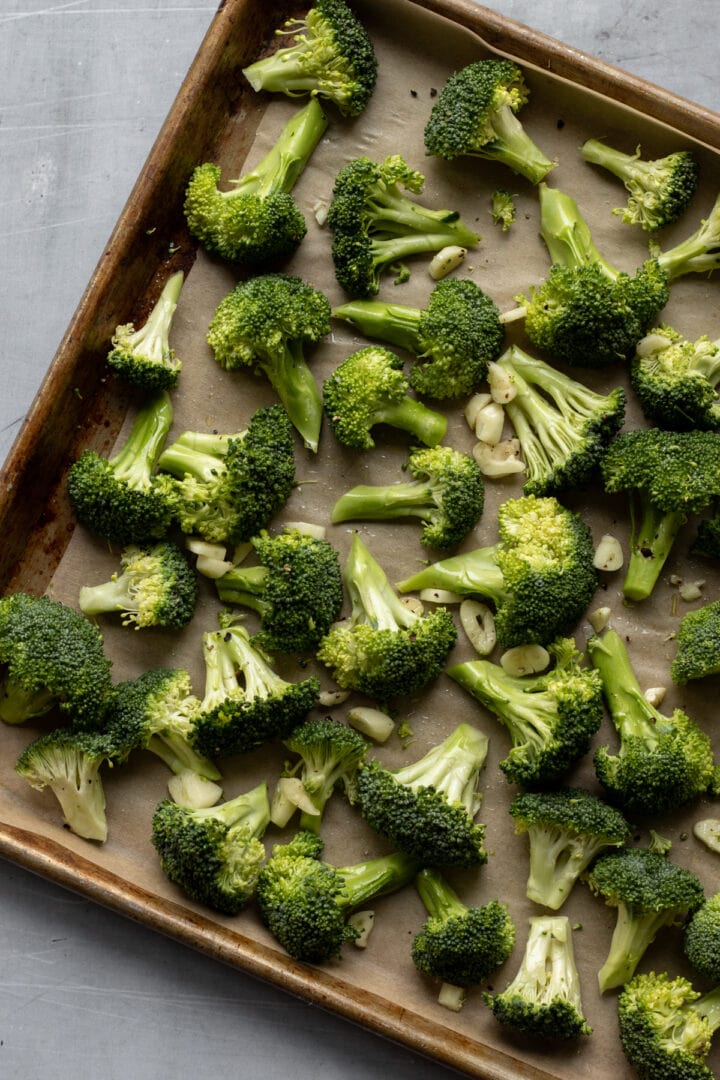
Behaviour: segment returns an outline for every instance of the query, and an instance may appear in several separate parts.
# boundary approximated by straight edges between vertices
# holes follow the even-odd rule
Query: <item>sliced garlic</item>
[[[330,708],[342,704],[350,695],[350,690],[345,690],[337,689],[335,690],[329,690],[321,691],[318,696],[318,704],[324,708]]]
[[[456,245],[449,245],[437,252],[432,259],[429,265],[429,271],[430,275],[433,280],[440,280],[461,265],[467,253],[467,249]]]
[[[210,557],[203,555],[199,555],[196,562],[196,566],[199,573],[208,578],[213,579],[219,579],[236,565],[229,561]]]
[[[503,406],[496,401],[492,401],[479,412],[476,422],[474,432],[479,441],[491,445],[496,445],[501,441],[505,422],[505,414]]]
[[[311,801],[300,779],[296,777],[281,777],[277,782],[272,801],[270,817],[272,823],[280,827],[284,827],[297,809],[304,813],[314,816],[320,814],[317,808]]]
[[[601,538],[595,550],[593,564],[597,569],[609,572],[614,572],[622,568],[624,559],[622,547],[618,539],[610,534],[604,534]]]
[[[478,464],[483,475],[490,477],[502,477],[524,471],[525,466],[519,456],[520,450],[519,439],[508,439],[493,445],[478,442],[473,448],[473,456]]]
[[[448,590],[427,588],[420,591],[419,596],[420,600],[433,603],[446,605],[447,604],[458,604],[462,602],[463,597]]]
[[[491,395],[494,401],[501,404],[506,404],[514,399],[517,394],[517,388],[513,377],[508,371],[498,364],[494,362],[488,363],[487,378],[490,389]]]
[[[283,526],[284,532],[296,531],[304,535],[317,539],[325,539],[326,535],[326,530],[325,526],[319,524],[300,521],[286,522]]]
[[[464,987],[460,987],[450,983],[443,983],[438,996],[438,1004],[445,1008],[456,1012],[460,1011],[465,1001],[466,991]]]
[[[349,926],[356,931],[357,935],[353,942],[356,947],[360,948],[364,948],[368,945],[368,940],[374,926],[375,913],[371,910],[365,910],[354,912],[350,915],[347,921]]]
[[[596,609],[588,614],[588,620],[596,633],[600,633],[608,625],[611,614],[611,608],[605,606]]]
[[[650,333],[643,338],[637,343],[636,350],[636,356],[643,358],[648,356],[653,353],[670,347],[672,341],[665,335],[654,333]]]
[[[496,644],[496,637],[495,622],[493,614],[487,605],[475,600],[465,600],[461,603],[459,613],[462,626],[472,646],[480,656],[487,656],[492,652]]]
[[[720,854],[720,819],[714,818],[708,818],[696,822],[693,827],[693,832],[697,839],[704,843],[709,849]]]
[[[700,599],[702,595],[702,589],[705,584],[704,580],[688,582],[681,585],[678,590],[679,595],[683,601],[690,602]]]
[[[665,698],[667,690],[666,687],[659,686],[657,687],[650,687],[644,691],[644,698],[653,706],[659,706]]]
[[[210,808],[216,804],[223,794],[222,788],[216,783],[200,776],[194,770],[186,769],[170,778],[167,784],[168,791],[173,801],[179,805],[196,809]]]
[[[472,396],[467,403],[464,412],[465,419],[470,429],[474,431],[480,412],[493,401],[492,396],[488,393],[477,393]]]
[[[209,543],[197,537],[188,536],[185,541],[185,545],[188,550],[196,555],[222,560],[226,560],[226,549],[225,545]]]
[[[391,717],[379,709],[368,707],[355,707],[348,711],[347,718],[349,725],[357,731],[379,743],[385,743],[394,730],[395,724]]]
[[[544,647],[536,644],[528,644],[509,649],[500,657],[500,663],[503,669],[508,675],[520,677],[544,671],[550,663],[550,655]]]
[[[424,609],[421,598],[418,596],[405,596],[400,598],[402,604],[416,615],[421,616],[424,614]]]

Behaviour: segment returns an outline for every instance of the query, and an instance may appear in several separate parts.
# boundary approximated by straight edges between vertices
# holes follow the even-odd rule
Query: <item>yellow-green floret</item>
[[[363,761],[369,745],[358,732],[346,725],[328,718],[315,718],[298,725],[284,741],[285,748],[298,757],[296,762],[286,764],[283,776],[295,776],[301,781],[304,791],[315,811],[303,811],[300,818],[300,829],[319,832],[325,807],[336,787],[342,786],[351,802],[355,800],[355,775],[359,764]]]
[[[170,330],[184,280],[184,275],[181,270],[169,278],[144,324],[138,329],[131,323],[117,326],[112,339],[112,348],[108,355],[108,364],[118,377],[147,392],[174,389],[177,385],[182,365],[169,344]]]
[[[631,365],[631,385],[638,398],[644,414],[651,423],[663,428],[679,431],[698,429],[720,431],[720,404],[716,387],[720,381],[720,341],[712,341],[706,334],[695,340],[687,340],[669,325],[661,324],[653,329],[638,343]]]
[[[120,612],[123,625],[138,629],[148,627],[183,628],[193,617],[198,593],[197,578],[181,549],[171,541],[161,541],[156,544],[144,546],[130,545],[124,548],[120,556],[120,572],[113,575],[111,579],[98,585],[82,587],[79,594],[79,606],[86,615]]]

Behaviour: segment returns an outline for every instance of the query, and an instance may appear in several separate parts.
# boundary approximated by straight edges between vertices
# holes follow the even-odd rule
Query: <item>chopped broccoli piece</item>
[[[177,385],[182,365],[169,344],[169,335],[173,318],[184,281],[184,273],[180,271],[169,278],[143,326],[136,330],[132,323],[117,326],[112,339],[112,348],[108,356],[108,364],[120,378],[148,392],[174,389]]]
[[[720,404],[716,387],[720,381],[720,341],[712,341],[705,335],[694,341],[684,340],[680,334],[668,325],[662,324],[651,330],[649,334],[639,342],[631,366],[631,385],[637,395],[644,414],[649,421],[661,427],[679,431],[698,429],[720,431]]]
[[[356,117],[364,110],[374,90],[377,76],[377,61],[372,43],[364,27],[344,0],[317,0],[304,17],[291,18],[275,34],[292,35],[293,43],[243,69],[243,73],[255,91],[280,92],[292,98],[309,94],[333,101],[343,115]]]
[[[666,251],[656,253],[657,263],[671,282],[690,273],[709,274],[720,266],[720,194],[718,194],[707,218],[702,220],[697,230],[683,241]]]
[[[683,685],[689,681],[720,673],[720,601],[714,601],[684,615],[681,621],[676,635],[677,651],[671,665],[671,677],[676,684]]]
[[[198,592],[197,579],[184,554],[177,545],[169,541],[161,541],[156,544],[144,546],[132,545],[125,547],[120,556],[121,571],[102,584],[82,587],[79,594],[79,606],[86,615],[94,615],[121,611],[123,626],[133,626],[137,629],[148,627],[182,628],[193,618]]]
[[[696,971],[714,984],[720,983],[720,891],[705,899],[692,916],[684,931],[684,952],[686,957]]]
[[[354,801],[355,776],[358,766],[364,758],[369,745],[361,735],[346,725],[327,718],[309,720],[294,729],[284,741],[286,748],[299,757],[297,763],[285,767],[284,776],[299,776],[305,791],[317,813],[301,812],[300,829],[319,833],[325,807],[336,787],[342,784],[350,800]]]
[[[515,196],[504,188],[498,188],[491,194],[491,214],[494,224],[498,225],[503,232],[507,232],[515,222],[516,218],[516,213]]]
[[[696,536],[691,546],[692,553],[698,555],[716,559],[720,558],[720,516],[715,508],[713,516],[700,522]]]
[[[366,157],[353,158],[340,172],[335,181],[327,222],[333,234],[332,254],[337,282],[350,296],[365,297],[378,293],[381,275],[388,268],[412,255],[439,251],[450,244],[466,248],[478,246],[479,237],[462,222],[457,211],[431,209],[403,194],[401,187],[414,194],[421,193],[424,182],[423,175],[409,167],[400,155],[392,155],[379,164]]]
[[[501,162],[536,185],[556,166],[530,138],[516,115],[530,96],[521,68],[508,59],[490,59],[472,63],[450,76],[435,102],[425,129],[425,146],[429,154],[451,161],[460,156],[473,156]]]

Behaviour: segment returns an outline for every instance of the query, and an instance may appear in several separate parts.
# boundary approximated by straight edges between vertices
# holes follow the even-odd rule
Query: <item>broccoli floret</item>
[[[463,553],[431,565],[397,585],[401,593],[428,588],[448,590],[463,596],[479,596],[490,600],[496,607],[495,617],[498,642],[504,647],[533,643],[545,644],[571,629],[586,609],[597,587],[597,576],[592,564],[594,549],[588,528],[577,514],[563,507],[552,497],[540,498],[530,495],[503,503],[498,511],[499,541],[494,545]]]
[[[476,525],[481,516],[484,503],[484,485],[483,476],[475,459],[446,446],[416,450],[411,453],[406,467],[414,480],[388,485],[360,485],[348,491],[337,500],[332,510],[331,520],[334,524],[354,520],[393,520],[399,518],[418,518],[422,524],[421,542],[428,546],[441,549],[457,546]]]
[[[431,209],[403,194],[401,188],[418,195],[424,186],[424,176],[409,167],[400,155],[393,155],[380,164],[366,157],[353,158],[340,172],[335,181],[327,222],[333,234],[332,254],[337,282],[350,296],[365,297],[378,293],[382,273],[388,268],[412,255],[438,251],[451,244],[466,248],[477,246],[480,237],[463,223],[457,211]]]
[[[720,601],[714,601],[684,615],[681,621],[676,635],[677,651],[671,665],[671,677],[676,684],[683,685],[689,681],[720,673]]]
[[[327,119],[315,98],[297,113],[285,126],[272,149],[251,171],[232,183],[229,191],[219,191],[221,169],[213,163],[200,164],[193,172],[186,191],[184,209],[189,231],[207,250],[233,262],[255,267],[287,258],[295,252],[306,234],[305,220],[291,192],[327,127]]]
[[[709,274],[720,266],[720,195],[719,193],[707,218],[702,220],[697,230],[683,241],[664,252],[656,252],[656,258],[660,267],[671,282],[690,273]]]
[[[451,615],[443,606],[423,616],[413,611],[396,595],[385,574],[358,535],[354,534],[350,550],[343,571],[343,578],[351,601],[351,611],[347,619],[335,625],[321,641],[316,657],[330,669],[337,684],[343,688],[356,690],[384,703],[422,688],[436,678],[442,670],[446,657],[456,642],[457,632]]]
[[[515,394],[504,406],[519,441],[527,478],[522,490],[527,494],[546,495],[568,488],[583,487],[591,479],[611,439],[622,426],[625,406],[625,394],[621,386],[605,394],[595,392],[516,346],[512,346],[498,361],[498,365],[511,377]]]
[[[173,318],[184,281],[184,273],[180,271],[169,278],[143,326],[137,330],[132,323],[117,326],[112,339],[112,348],[108,356],[108,364],[120,378],[148,392],[174,389],[177,385],[182,365],[169,344],[169,335]]]
[[[500,227],[503,232],[507,232],[512,226],[516,219],[516,211],[515,196],[505,188],[498,188],[491,194],[491,208],[490,212],[494,223]]]
[[[631,979],[640,961],[660,930],[666,927],[682,924],[686,917],[700,906],[704,898],[702,884],[694,873],[672,862],[665,855],[643,848],[625,848],[600,855],[585,878],[592,893],[603,898],[606,904],[617,909],[617,919],[606,960],[598,974],[600,992],[624,985]]]
[[[549,651],[556,659],[556,665],[546,674],[522,677],[509,675],[498,665],[486,660],[469,661],[449,668],[447,674],[484,706],[505,726],[510,736],[512,748],[500,765],[508,781],[526,787],[544,786],[558,780],[588,751],[592,737],[600,727],[603,713],[600,677],[593,669],[580,667],[581,656],[572,639],[561,639],[549,646]]]
[[[398,890],[412,880],[418,869],[418,863],[407,855],[394,853],[339,869],[322,860],[323,842],[314,832],[299,832],[287,845],[276,845],[258,880],[256,898],[263,923],[294,959],[314,963],[324,963],[336,958],[344,942],[355,940],[358,932],[347,921],[349,914],[375,897]]]
[[[271,384],[307,447],[317,451],[322,419],[322,403],[319,391],[304,355],[306,346],[320,341],[330,330],[330,304],[324,294],[296,276],[281,274],[264,274],[239,283],[217,306],[209,326],[207,340],[219,365],[228,370],[248,368],[264,375]]]
[[[686,957],[696,971],[714,984],[720,983],[720,892],[705,899],[691,918],[685,929],[684,936],[684,952]]]
[[[295,468],[292,426],[285,410],[280,404],[259,409],[252,416],[245,430],[232,435],[186,431],[160,455],[158,466],[162,471],[158,481],[184,533],[199,535],[209,542],[231,544],[248,540],[267,524],[289,498],[295,482]]]
[[[531,917],[529,933],[521,965],[513,980],[503,992],[484,994],[486,1001],[498,1021],[534,1038],[571,1039],[590,1034],[592,1029],[583,1015],[579,978],[575,962],[571,930],[567,916],[546,916]]]
[[[686,210],[697,188],[699,179],[699,166],[690,151],[678,151],[654,160],[642,160],[640,147],[632,154],[627,154],[591,138],[579,150],[585,161],[601,166],[623,181],[629,196],[626,206],[614,209],[613,213],[621,217],[623,222],[640,226],[643,230],[652,232],[674,223]]]
[[[670,716],[664,715],[645,698],[631,664],[626,647],[617,632],[608,629],[602,636],[593,636],[588,643],[589,657],[602,678],[604,696],[620,741],[618,752],[613,756],[607,746],[599,748],[595,755],[595,768],[598,777],[612,799],[630,813],[658,814],[673,810],[715,787],[716,773],[711,742],[706,733],[681,709],[675,709]]]
[[[265,860],[265,850],[261,840],[270,820],[270,809],[266,782],[255,788],[219,805],[201,809],[185,807],[166,799],[160,802],[154,813],[152,823],[152,842],[160,857],[163,873],[191,899],[225,915],[235,915],[242,909],[253,894],[261,868]]]
[[[530,96],[521,68],[508,59],[493,59],[474,62],[450,76],[435,102],[425,129],[425,145],[428,153],[450,161],[460,156],[473,156],[501,162],[536,185],[556,166],[529,137],[516,115]]]
[[[272,740],[288,736],[318,702],[319,682],[313,675],[296,683],[287,681],[274,670],[268,657],[250,636],[246,628],[227,616],[222,616],[220,631],[206,633],[203,638],[203,650],[206,672],[205,693],[193,725],[193,743],[201,752],[213,757],[222,757],[251,750]]]
[[[514,798],[509,809],[515,821],[515,833],[527,832],[529,845],[530,865],[526,895],[535,902],[556,911],[562,907],[579,877],[599,853],[609,848],[622,846],[630,840],[632,830],[623,815],[590,792],[579,788],[567,788],[554,791],[521,793]]]
[[[20,592],[0,598],[0,719],[14,725],[45,714],[57,706],[77,729],[96,729],[102,722],[106,701],[111,688],[110,673],[111,661],[104,655],[102,635],[95,625],[71,608],[46,596],[36,597]]]
[[[120,556],[120,572],[113,575],[110,580],[98,585],[82,587],[79,594],[79,606],[84,613],[91,616],[111,612],[121,612],[123,626],[133,626],[137,629],[148,627],[182,628],[193,618],[198,592],[197,579],[180,547],[169,541],[161,541],[154,545],[143,546],[131,545],[124,548]]]
[[[715,508],[712,517],[700,522],[696,536],[690,547],[693,554],[720,560],[720,516]]]
[[[377,61],[372,43],[364,27],[343,0],[318,0],[303,18],[291,18],[275,33],[294,38],[292,44],[282,48],[242,70],[255,91],[280,92],[292,98],[309,94],[333,101],[344,116],[357,116],[364,110],[374,90],[377,76]]]
[[[630,600],[639,601],[646,599],[652,594],[681,527],[690,514],[700,514],[720,493],[720,432],[697,431],[673,432],[653,428],[622,432],[610,445],[601,463],[601,470],[607,493],[628,492],[630,499],[631,525],[630,551],[623,588],[624,595]]]
[[[494,899],[484,906],[467,907],[446,879],[436,869],[426,868],[419,872],[415,880],[416,888],[429,916],[412,941],[412,958],[417,969],[423,973],[456,986],[467,986],[481,983],[506,961],[512,951],[515,940],[515,928],[506,905]]]
[[[343,600],[342,579],[337,551],[329,542],[291,529],[273,537],[264,531],[251,540],[259,561],[258,565],[249,566],[244,563],[230,570],[215,582],[218,594],[223,602],[248,607],[258,612],[261,618],[261,629],[254,639],[261,648],[281,652],[313,652],[340,613]]]
[[[487,756],[488,738],[470,724],[462,723],[442,741],[415,762],[394,770],[385,767],[378,761],[365,762],[359,767],[356,780],[357,802],[362,815],[371,827],[398,847],[427,865],[439,867],[472,867],[486,863],[485,826],[474,821],[479,805],[478,778]]]
[[[408,350],[416,359],[409,372],[409,383],[417,393],[439,400],[466,396],[474,391],[486,376],[488,362],[496,360],[502,350],[504,331],[496,304],[473,281],[446,277],[434,287],[425,308],[416,308],[374,300],[352,301],[333,309],[332,316],[352,322],[365,335]]]
[[[286,765],[283,776],[295,776],[300,779],[304,790],[315,809],[315,813],[303,811],[300,818],[300,829],[319,833],[325,807],[336,787],[342,785],[350,800],[354,802],[355,774],[367,751],[369,745],[359,733],[346,725],[327,718],[309,720],[297,727],[284,741],[284,746],[300,759],[292,765]]]
[[[409,396],[410,383],[402,371],[403,363],[398,355],[381,346],[369,346],[356,351],[346,358],[323,383],[324,409],[337,440],[344,445],[357,450],[369,450],[376,445],[371,431],[376,425],[383,424],[409,433],[426,446],[434,447],[440,443],[447,431],[447,418]]]
[[[113,764],[119,760],[114,742],[109,736],[98,732],[76,732],[63,729],[42,735],[27,746],[17,761],[16,772],[38,791],[48,786],[60,804],[65,822],[69,829],[83,838],[105,842],[108,831],[105,809],[105,798],[100,770],[104,763]]]
[[[118,453],[108,460],[93,450],[85,450],[68,472],[68,494],[75,517],[91,531],[117,545],[140,544],[163,537],[169,529],[172,519],[172,509],[165,494],[158,485],[155,470],[173,419],[172,405],[168,393],[164,390],[149,399],[137,412],[131,430]]]
[[[712,341],[705,335],[694,341],[684,340],[680,334],[668,325],[660,324],[639,342],[631,366],[631,385],[637,395],[644,414],[649,421],[661,427],[679,431],[699,429],[720,431],[720,403],[716,389],[720,379],[720,341]]]

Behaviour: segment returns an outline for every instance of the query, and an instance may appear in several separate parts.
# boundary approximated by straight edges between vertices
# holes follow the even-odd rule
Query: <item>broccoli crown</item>
[[[625,391],[619,387],[607,394],[597,393],[540,360],[533,357],[514,345],[497,362],[511,376],[516,394],[504,407],[519,440],[527,478],[523,488],[526,494],[549,495],[566,488],[581,487],[588,483],[604,454],[610,440],[622,426],[625,406]]]
[[[217,806],[203,809],[193,809],[179,805],[167,799],[161,801],[154,812],[152,824],[152,842],[159,855],[163,873],[191,899],[226,915],[237,914],[253,894],[266,855],[261,839],[270,820],[270,809],[266,783]]]
[[[367,751],[369,745],[360,734],[346,725],[327,718],[309,720],[297,727],[284,741],[286,748],[298,756],[298,762],[287,768],[285,775],[298,775],[306,793],[318,813],[302,815],[301,828],[318,832],[325,806],[337,786],[342,784],[352,802],[354,798],[355,774]]]
[[[462,222],[457,211],[430,209],[402,193],[401,187],[416,195],[422,191],[424,180],[422,174],[410,168],[400,155],[392,155],[379,164],[366,157],[353,158],[339,173],[335,181],[327,222],[333,234],[332,253],[337,281],[351,296],[365,297],[378,293],[381,275],[389,265],[397,263],[412,255],[437,251],[448,245],[476,247],[480,238]]]
[[[684,936],[684,952],[686,957],[696,971],[716,985],[720,982],[720,893],[716,893],[704,900],[701,906],[695,911],[685,929]]]
[[[160,390],[170,390],[176,387],[182,365],[169,344],[169,333],[184,280],[184,272],[178,272],[169,278],[143,326],[137,330],[132,323],[117,326],[112,339],[112,348],[108,356],[108,364],[119,377],[147,392],[153,393]]]
[[[521,69],[510,60],[499,59],[474,62],[450,76],[435,102],[425,129],[425,145],[428,153],[449,160],[466,154],[501,162],[536,184],[554,167],[554,163],[534,144],[515,115],[527,101],[529,94]]]
[[[156,465],[172,422],[172,407],[168,393],[163,391],[149,399],[137,413],[131,431],[119,452],[108,460],[92,450],[85,450],[71,467],[68,477],[68,494],[73,511],[79,522],[98,535],[120,546],[135,543],[141,544],[165,536],[172,522],[172,509],[164,492],[159,488],[154,474]]]
[[[409,383],[402,370],[403,362],[398,355],[381,346],[369,346],[356,351],[346,358],[323,383],[324,409],[334,433],[339,442],[354,449],[367,450],[376,446],[371,431],[377,424],[384,424],[408,432],[426,446],[434,447],[444,438],[447,428],[447,417],[409,397]]]
[[[193,618],[198,592],[197,579],[184,554],[177,545],[169,541],[161,541],[154,545],[127,545],[120,555],[121,572],[100,585],[81,587],[78,604],[86,616],[121,611],[123,626],[133,626],[137,629],[154,626],[180,629]]]
[[[671,665],[671,675],[674,682],[681,685],[691,680],[706,677],[720,672],[720,601],[714,601],[688,613],[682,617],[676,636],[677,651]]]
[[[249,607],[259,612],[262,620],[261,630],[254,639],[262,649],[285,652],[313,652],[340,613],[343,600],[342,578],[337,551],[329,542],[291,529],[274,537],[264,531],[251,539],[260,564],[249,568],[244,565],[233,568],[215,582],[221,601]]]
[[[446,548],[458,545],[476,525],[482,513],[484,502],[484,478],[475,459],[446,446],[439,447],[416,450],[411,453],[407,465],[413,481],[390,485],[360,485],[346,492],[333,506],[331,521],[335,523],[351,520],[386,520],[400,518],[418,518],[422,523],[421,542],[431,547]]]
[[[293,35],[293,43],[245,68],[243,72],[255,91],[281,92],[292,98],[308,94],[332,100],[344,116],[357,116],[364,110],[374,90],[377,76],[377,61],[372,43],[363,25],[343,0],[318,0],[304,18],[292,18],[276,33]]]
[[[658,263],[671,282],[690,273],[709,274],[720,265],[720,193],[719,193],[707,218],[703,219],[695,232],[672,248],[664,252],[657,252],[656,257]]]
[[[512,981],[504,991],[497,993],[487,993],[483,996],[498,1021],[534,1038],[571,1039],[590,1034],[592,1030],[583,1014],[579,982],[569,922],[565,916],[545,916],[531,917],[529,934],[520,968]]]
[[[477,791],[479,773],[485,762],[488,745],[487,737],[469,724],[460,724],[450,735],[416,762],[396,770],[390,770],[377,761],[365,762],[358,769],[356,782],[358,807],[368,824],[402,850],[428,865],[440,867],[473,867],[487,862],[487,852],[484,845],[485,827],[473,821],[480,800]]]
[[[678,431],[688,431],[696,429],[720,431],[720,405],[716,388],[720,378],[720,343],[703,336],[694,341],[686,340],[670,326],[661,323],[639,342],[631,367],[631,385],[637,395],[644,414],[652,424]]]
[[[434,869],[424,868],[416,877],[416,886],[429,916],[412,941],[412,960],[419,971],[457,986],[466,986],[481,983],[506,960],[512,951],[515,940],[515,928],[506,905],[494,899],[484,906],[470,907],[465,905],[442,875]]]
[[[530,851],[530,868],[527,886],[527,898],[556,911],[563,905],[575,883],[596,856],[605,849],[624,845],[630,840],[631,830],[623,815],[590,792],[579,788],[566,788],[554,791],[521,793],[514,797],[509,810],[515,821],[515,832],[527,832]]]
[[[512,744],[511,753],[499,764],[508,781],[527,787],[544,786],[561,778],[589,748],[591,739],[600,726],[603,714],[601,684],[597,672],[580,666],[581,655],[577,652],[571,639],[560,639],[548,647],[557,664],[548,673],[533,677],[509,676],[499,665],[483,660],[465,662],[449,668],[447,674],[495,715],[508,731]]]
[[[100,726],[111,687],[110,676],[111,661],[104,655],[102,635],[95,625],[71,608],[46,596],[37,597],[18,592],[0,598],[0,718],[7,723],[18,723],[46,713],[57,706],[67,715],[75,729],[91,729]]]

